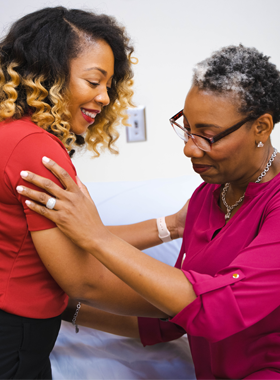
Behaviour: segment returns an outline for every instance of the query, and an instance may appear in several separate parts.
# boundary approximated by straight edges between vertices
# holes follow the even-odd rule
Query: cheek
[[[249,142],[244,139],[234,139],[229,143],[224,146],[217,146],[217,148],[212,155],[212,160],[216,163],[215,167],[216,166],[220,172],[227,173],[234,173],[236,174],[243,171],[246,167],[252,160],[253,155],[253,151],[251,146]]]
[[[74,82],[72,82],[69,86],[70,100],[69,98],[70,107],[75,105],[76,106],[80,103],[86,98],[88,92],[88,86],[85,84],[78,81]]]
[[[213,146],[217,158],[228,160],[235,158],[235,159],[243,155],[243,153],[247,151],[248,149],[248,145],[245,141],[245,136],[241,135],[242,136],[230,136],[230,135],[219,141],[215,144]]]

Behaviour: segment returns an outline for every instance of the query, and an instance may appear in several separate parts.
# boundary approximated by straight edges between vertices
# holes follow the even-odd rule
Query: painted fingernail
[[[20,173],[21,177],[25,178],[28,177],[28,172],[26,171],[21,171]]]
[[[42,159],[44,163],[48,163],[50,160],[48,157],[44,156]]]
[[[28,200],[27,200],[24,202],[28,205],[26,206],[31,206],[32,204],[32,202]]]
[[[16,189],[19,193],[23,192],[24,188],[21,186],[17,186]]]

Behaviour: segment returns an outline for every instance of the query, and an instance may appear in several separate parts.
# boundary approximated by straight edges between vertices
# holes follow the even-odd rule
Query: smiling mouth
[[[96,111],[94,110],[90,111],[83,108],[81,108],[82,113],[87,116],[91,118],[91,119],[95,119],[96,115],[101,111]]]

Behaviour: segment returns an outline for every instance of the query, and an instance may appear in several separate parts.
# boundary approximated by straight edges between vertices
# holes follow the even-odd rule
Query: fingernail
[[[51,160],[47,157],[45,155],[42,159],[42,161],[45,163],[47,163]]]
[[[24,188],[21,186],[17,186],[16,189],[19,193],[23,192]]]
[[[28,177],[28,172],[26,171],[21,171],[20,173],[21,177],[25,178]]]
[[[26,206],[31,206],[32,204],[32,202],[28,200],[27,200],[24,202],[28,205]]]

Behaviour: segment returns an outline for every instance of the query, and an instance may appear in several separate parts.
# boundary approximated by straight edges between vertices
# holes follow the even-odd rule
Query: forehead
[[[98,67],[107,72],[109,79],[114,73],[114,55],[112,50],[110,46],[104,40],[96,41],[85,43],[77,57],[71,60],[70,65],[70,69],[71,73],[82,73],[80,72],[90,73],[93,67]]]
[[[186,98],[184,108],[184,113],[187,118],[195,121],[193,122],[206,122],[225,123],[231,120],[237,119],[240,117],[240,113],[238,111],[238,103],[235,97],[229,93],[230,94],[216,94],[213,92],[202,90],[195,86],[190,89],[190,90]]]

